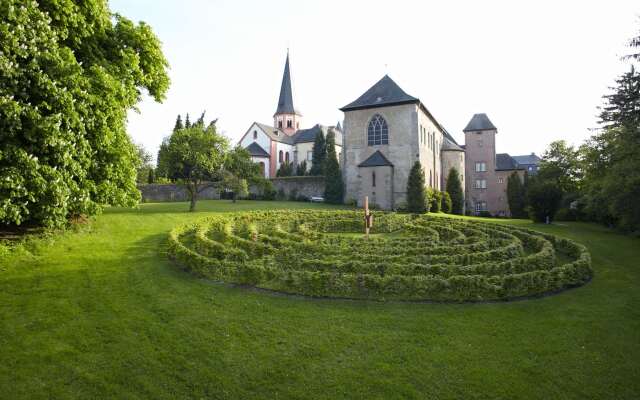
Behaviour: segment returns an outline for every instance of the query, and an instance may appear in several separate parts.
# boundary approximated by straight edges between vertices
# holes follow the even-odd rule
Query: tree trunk
[[[196,184],[191,184],[194,186],[189,185],[189,190],[191,197],[190,202],[190,206],[189,211],[191,212],[195,211],[198,193]]]

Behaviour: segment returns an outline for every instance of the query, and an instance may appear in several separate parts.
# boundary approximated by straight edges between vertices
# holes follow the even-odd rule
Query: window
[[[283,151],[281,150],[280,149],[279,154],[278,160],[281,164],[283,161]]]
[[[479,213],[487,210],[487,205],[486,201],[477,201],[475,205],[475,209],[476,213]]]
[[[479,189],[486,189],[486,179],[476,179],[475,181],[474,188]]]
[[[476,162],[475,165],[475,171],[478,172],[486,172],[486,163],[484,162]]]
[[[498,183],[501,184],[505,183],[504,182],[504,178],[503,177],[499,177],[498,179]]]
[[[368,140],[368,145],[384,145],[388,144],[388,127],[386,121],[379,114],[375,114],[369,123],[368,128],[367,134]]]
[[[292,128],[293,124],[292,126],[292,120],[287,120],[287,128]]]
[[[264,176],[265,174],[265,163],[263,162],[259,162],[259,166],[261,175]]]
[[[254,130],[253,133],[253,138],[254,140],[257,139],[258,133],[257,135],[257,130]]]
[[[372,187],[376,187],[376,176],[375,171],[372,171]]]
[[[307,151],[307,161],[312,161],[313,159],[313,151]]]
[[[290,160],[289,153],[290,152],[286,152],[285,155],[285,162],[288,164]]]
[[[278,120],[278,128],[282,129],[283,125],[282,120]]]

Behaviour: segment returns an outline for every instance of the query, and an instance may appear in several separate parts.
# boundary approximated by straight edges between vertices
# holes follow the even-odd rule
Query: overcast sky
[[[410,95],[418,97],[460,144],[464,143],[463,128],[474,113],[485,112],[498,128],[497,151],[514,155],[543,152],[547,144],[560,138],[579,145],[597,125],[598,106],[617,76],[630,67],[619,58],[629,52],[626,42],[640,30],[640,1],[448,1],[293,1],[111,0],[111,9],[135,21],[148,22],[162,42],[170,67],[172,84],[162,105],[146,97],[139,107],[140,113],[130,112],[128,128],[133,139],[155,154],[164,136],[169,135],[178,114],[190,113],[193,121],[205,109],[208,119],[219,118],[218,127],[235,143],[254,121],[271,124],[277,102],[287,47],[290,51],[295,103],[304,115],[304,127],[320,123],[331,126],[344,117],[339,108],[354,100],[387,73]]]

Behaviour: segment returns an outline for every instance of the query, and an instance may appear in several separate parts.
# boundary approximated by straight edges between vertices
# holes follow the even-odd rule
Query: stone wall
[[[292,177],[286,177],[272,178],[271,181],[276,191],[284,190],[283,191],[288,198],[293,190],[297,190],[298,196],[310,197],[315,196],[324,196],[325,186],[325,181],[323,176],[294,176]]]
[[[146,184],[137,186],[142,196],[142,202],[171,202],[188,201],[189,199],[188,193],[182,185],[170,184]],[[220,198],[219,189],[212,187],[210,187],[199,193],[198,199],[203,200],[218,199]]]

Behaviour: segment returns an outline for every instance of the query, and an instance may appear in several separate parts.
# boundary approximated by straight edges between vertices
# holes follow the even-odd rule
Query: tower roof
[[[479,113],[473,115],[473,116],[467,125],[463,130],[463,132],[471,131],[494,130],[498,130],[489,119],[485,113]]]
[[[290,73],[289,59],[289,55],[287,51],[287,55],[284,69],[279,98],[277,109],[274,115],[281,114],[296,114],[300,115],[300,112],[294,108],[293,99],[293,92]]]
[[[341,108],[340,111],[347,111],[385,106],[397,104],[419,103],[419,99],[407,94],[387,75],[386,75],[381,79],[356,100]]]

